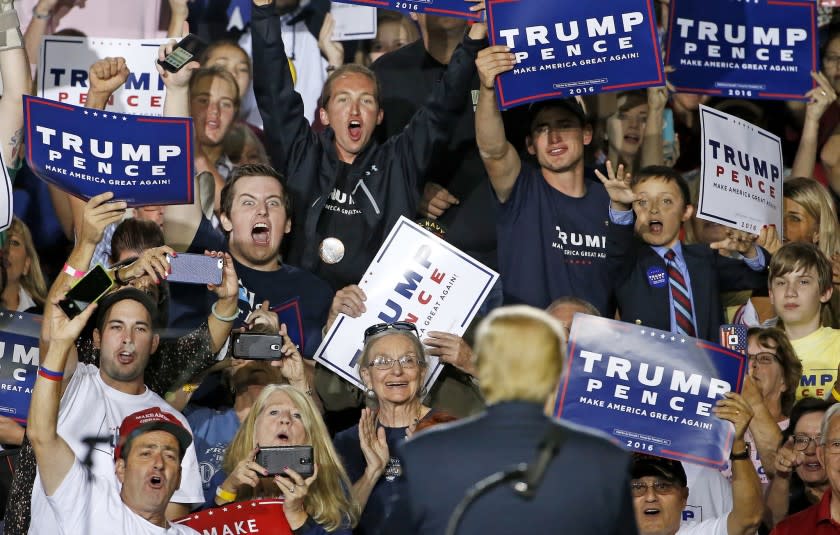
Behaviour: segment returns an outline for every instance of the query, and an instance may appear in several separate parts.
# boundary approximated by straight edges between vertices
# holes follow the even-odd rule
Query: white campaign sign
[[[377,33],[377,10],[373,7],[355,5],[333,2],[332,4],[331,11],[336,23],[332,38],[335,41],[345,41],[350,40],[373,39]]]
[[[757,234],[764,225],[775,225],[780,235],[782,231],[782,188],[784,172],[780,139],[775,135],[731,115],[701,105],[700,113],[703,145],[700,195],[697,210],[697,217],[724,225],[735,229]]]
[[[93,62],[106,57],[124,57],[130,74],[124,86],[116,91],[105,109],[116,112],[143,115],[163,115],[165,88],[155,67],[158,55],[158,47],[164,40],[147,40],[114,39],[49,36],[43,38],[41,46],[38,79],[38,96],[78,106],[84,106],[89,88],[88,71]]]
[[[13,216],[13,204],[12,183],[3,157],[2,150],[0,150],[0,231],[6,230],[11,224]]]
[[[366,311],[359,319],[340,314],[326,335],[314,358],[349,382],[363,389],[357,370],[357,360],[362,353],[364,330],[374,324],[408,320],[416,324],[421,340],[432,329],[462,336],[497,279],[498,274],[406,218],[402,216],[391,231],[369,267],[359,285],[366,295]],[[435,357],[430,357],[424,387],[429,388],[441,372],[443,364]]]

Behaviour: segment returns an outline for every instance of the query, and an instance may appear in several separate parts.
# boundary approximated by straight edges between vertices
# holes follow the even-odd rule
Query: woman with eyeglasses
[[[353,495],[363,509],[356,533],[370,535],[380,533],[391,511],[394,496],[401,482],[402,466],[395,454],[396,445],[412,433],[418,423],[433,416],[434,411],[422,403],[422,389],[427,370],[425,353],[414,324],[406,322],[375,324],[365,331],[365,344],[358,363],[360,376],[365,385],[368,404],[376,406],[376,410],[369,408],[363,409],[359,424],[335,435],[334,443],[344,462],[353,485]]]
[[[794,405],[790,415],[790,425],[784,433],[775,461],[776,476],[770,484],[766,497],[767,517],[764,522],[773,527],[786,517],[803,510],[819,502],[829,485],[825,469],[819,461],[816,451],[820,437],[821,422],[825,413],[832,403],[821,398],[804,398]]]
[[[751,328],[748,332],[748,375],[743,385],[742,396],[751,407],[754,414],[744,440],[749,444],[753,463],[765,489],[774,475],[776,453],[783,429],[788,428],[788,417],[796,397],[796,389],[802,376],[802,366],[784,332],[775,328]]]

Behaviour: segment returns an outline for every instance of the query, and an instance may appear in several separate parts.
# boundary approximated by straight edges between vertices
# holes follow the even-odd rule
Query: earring
[[[370,387],[368,386],[365,391],[365,393],[366,397],[370,400],[375,400],[376,398],[376,394],[374,390]]]

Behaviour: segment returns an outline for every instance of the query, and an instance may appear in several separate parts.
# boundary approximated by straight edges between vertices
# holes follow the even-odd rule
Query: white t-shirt
[[[731,484],[718,470],[684,461],[683,466],[687,476],[687,483],[689,494],[686,507],[682,514],[682,524],[687,525],[719,517],[725,517],[732,508],[732,495]]]
[[[95,446],[92,455],[93,474],[112,483],[115,487],[119,487],[114,468],[113,451],[115,442],[114,438],[123,419],[130,414],[148,408],[157,406],[177,417],[186,428],[191,429],[186,419],[159,396],[147,388],[144,394],[136,395],[127,394],[111,388],[103,382],[98,367],[79,363],[60,402],[57,430],[59,434],[67,443],[81,461],[87,455],[87,447],[81,439],[88,437],[100,437],[108,440]],[[182,462],[181,484],[170,501],[183,504],[200,504],[204,502],[202,486],[194,445],[190,444]],[[40,478],[36,475],[32,496],[30,535],[53,534],[58,532],[57,520],[47,501]]]
[[[54,533],[64,535],[90,534],[88,535],[106,534],[157,535],[198,534],[192,528],[178,524],[171,524],[167,529],[152,524],[129,509],[121,499],[118,487],[107,479],[94,476],[93,481],[88,481],[87,472],[77,458],[72,467],[52,496],[47,498],[50,507],[59,521],[58,528]]]
[[[698,523],[682,524],[676,535],[728,535],[728,530],[727,525],[728,515],[724,515],[724,516],[703,521]]]

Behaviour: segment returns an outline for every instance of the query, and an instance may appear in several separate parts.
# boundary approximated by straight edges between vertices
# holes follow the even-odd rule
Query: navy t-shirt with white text
[[[499,216],[497,221],[499,265],[506,304],[521,303],[543,308],[559,297],[575,296],[594,304],[603,315],[610,317],[614,309],[608,280],[606,258],[606,232],[609,219],[608,210],[610,199],[603,185],[595,179],[585,178],[586,194],[580,198],[567,196],[548,184],[537,168],[524,162],[511,194],[507,201],[499,205]]]

